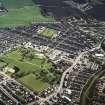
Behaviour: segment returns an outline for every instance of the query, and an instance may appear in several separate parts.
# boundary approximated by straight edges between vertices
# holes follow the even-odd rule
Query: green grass
[[[42,69],[42,68],[48,71],[48,69],[52,67],[51,63],[42,62],[44,61],[40,59],[33,60],[36,62],[33,63],[25,59],[26,60],[22,61],[16,60],[16,58],[6,57],[8,56],[3,56],[1,57],[0,58],[0,59],[4,62],[8,64],[19,68],[19,72],[18,70],[17,75],[22,75],[22,76],[38,71]]]
[[[45,89],[50,85],[57,84],[60,78],[60,74],[57,74],[55,73],[53,63],[50,61],[44,56],[43,56],[40,58],[38,54],[41,54],[37,52],[33,49],[20,48],[18,49],[17,49],[6,54],[7,55],[0,56],[0,62],[4,63],[5,65],[6,63],[6,67],[8,67],[12,68],[16,70],[16,72],[12,74],[8,72],[6,74],[12,77],[13,77],[18,80],[26,86],[31,89],[35,91],[38,90],[36,91],[41,91]],[[30,56],[31,54],[32,58]]]
[[[7,9],[16,8],[21,8],[28,5],[29,6],[33,6],[34,4],[32,0],[0,0],[0,1]]]
[[[22,59],[22,55],[20,51],[18,50],[11,52],[7,54],[6,55],[6,56],[16,60],[21,60]]]
[[[44,36],[46,36],[50,38],[51,38],[58,34],[58,31],[53,29],[47,28],[43,28],[41,31],[39,28],[38,33],[39,34],[40,34]]]
[[[0,60],[0,67],[2,67],[6,66],[6,63],[5,62],[1,62]]]
[[[10,52],[9,53],[5,55],[0,57],[0,60],[4,61],[0,63],[3,64],[5,63],[9,65],[9,67],[11,67],[15,66],[19,68],[19,69],[18,73],[21,74],[25,75],[31,73],[32,73],[39,70],[43,69],[47,71],[49,71],[52,67],[52,63],[47,61],[47,58],[42,57],[44,58],[39,58],[38,55],[35,55],[37,52],[30,49],[28,49],[28,51],[29,51],[23,58],[23,53],[19,50],[21,49],[17,49],[17,50]],[[30,59],[29,53],[32,53],[34,55],[33,58],[34,59]],[[27,50],[27,49],[25,49],[23,50],[27,52]]]
[[[0,0],[8,10],[9,12],[2,16],[0,16],[0,27],[11,27],[22,26],[29,25],[33,23],[49,22],[55,22],[53,21],[55,20],[50,17],[46,17],[41,14],[39,7],[36,6],[32,1],[33,0]]]
[[[36,91],[40,92],[48,88],[49,86],[50,85],[46,83],[41,81],[41,80],[35,78],[37,77],[33,74],[30,74],[26,76],[19,79],[18,81],[20,82],[30,89]]]
[[[39,68],[38,65],[35,65],[28,62],[22,62],[8,57],[3,56],[5,57],[0,57],[1,60],[6,63],[14,66],[18,67],[20,71],[18,72],[24,73],[24,75],[28,73],[32,72],[36,69],[34,68],[38,69]]]

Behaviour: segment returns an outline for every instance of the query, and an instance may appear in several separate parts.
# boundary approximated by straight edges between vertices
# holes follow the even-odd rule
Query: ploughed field
[[[8,75],[14,78],[21,83],[30,89],[34,91],[36,91],[40,92],[46,89],[50,86],[57,83],[58,82],[60,78],[60,74],[57,74],[54,69],[55,69],[53,63],[46,57],[42,54],[41,54],[34,50],[29,48],[28,49],[24,48],[19,48],[13,51],[9,52],[6,54],[2,56],[0,56],[0,66],[6,69],[5,72]],[[13,71],[14,69],[14,73]]]
[[[55,20],[50,17],[46,17],[41,14],[39,7],[38,7],[34,4],[32,0],[0,0],[0,4],[9,11],[6,13],[5,14],[5,15],[0,16],[0,27],[14,27],[22,25],[29,25],[33,23],[49,22],[53,22]]]

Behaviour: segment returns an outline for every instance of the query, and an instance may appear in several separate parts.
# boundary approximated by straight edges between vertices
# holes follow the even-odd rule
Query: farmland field
[[[0,27],[14,27],[22,25],[22,26],[25,25],[29,25],[33,23],[49,22],[53,22],[55,20],[50,17],[46,17],[41,14],[40,9],[40,8],[35,5],[32,1],[33,0],[0,0],[0,2],[8,11],[5,15],[1,16],[0,17]]]

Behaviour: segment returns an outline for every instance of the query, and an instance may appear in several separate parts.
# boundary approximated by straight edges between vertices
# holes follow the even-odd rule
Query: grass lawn
[[[30,74],[26,76],[19,79],[18,80],[19,82],[23,84],[30,89],[36,91],[40,92],[48,88],[49,86],[50,85],[46,83],[41,81],[41,80],[35,78],[37,77],[33,74]]]
[[[19,70],[14,74],[20,77],[22,76],[20,75],[24,76],[31,73],[35,73],[39,72],[38,73],[42,71],[40,70],[44,70],[45,72],[49,72],[49,70],[53,67],[51,62],[48,62],[48,59],[45,57],[41,57],[43,58],[38,57],[38,52],[34,51],[36,50],[30,49],[24,49],[22,53],[21,50],[22,49],[17,49],[17,50],[10,52],[5,55],[0,57],[1,65],[2,67],[5,63],[5,65],[9,65],[7,66],[11,68],[17,67]],[[33,56],[33,58],[30,58],[31,53]],[[23,55],[24,51],[25,53],[27,54]]]
[[[0,0],[0,2],[4,4],[4,5],[8,10],[8,14],[7,12],[4,16],[0,16],[0,27],[14,27],[24,25],[29,25],[33,23],[49,22],[53,22],[55,20],[49,17],[46,17],[41,14],[39,7],[36,6],[32,1],[33,0]]]
[[[0,67],[2,67],[6,66],[6,63],[5,62],[1,62],[0,60]]]
[[[6,63],[14,66],[18,67],[20,71],[18,72],[24,73],[24,75],[28,73],[32,72],[36,69],[34,68],[38,69],[39,68],[38,65],[32,64],[28,62],[22,62],[8,57],[3,56],[5,57],[0,57],[1,60]]]
[[[25,55],[27,57],[23,57],[22,53],[23,54],[20,50],[21,49],[17,49],[17,50],[11,52],[5,55],[3,59],[8,63],[11,65],[14,65],[20,69],[19,73],[23,73],[24,71],[25,74],[33,72],[36,70],[40,70],[42,67],[44,70],[48,70],[52,68],[52,63],[47,61],[47,58],[41,57],[43,58],[39,58],[38,56],[38,52],[34,51],[36,50],[28,49],[29,51],[27,54],[27,56]],[[29,56],[28,58],[29,55],[28,54],[30,53],[34,55],[34,58],[32,59],[31,60]],[[27,50],[26,48],[25,51]]]
[[[17,8],[21,8],[25,6],[33,6],[34,4],[32,0],[0,0],[0,4],[1,3],[8,9],[10,9],[15,8],[13,9]]]
[[[38,55],[38,54],[40,55],[41,54],[32,49],[18,48],[20,49],[17,49],[6,54],[7,55],[0,56],[0,60],[1,64],[6,64],[6,68],[7,67],[15,69],[16,72],[12,74],[7,71],[7,75],[9,75],[15,78],[21,82],[23,84],[33,90],[41,91],[45,89],[50,85],[56,84],[57,82],[58,80],[59,82],[59,76],[61,75],[56,74],[54,70],[54,66],[53,66],[52,62],[49,61],[45,56],[41,56],[41,59]],[[32,55],[32,58],[29,56]]]
[[[40,29],[36,32],[38,32],[38,34],[40,34],[44,36],[46,36],[50,38],[51,38],[57,35],[58,33],[58,31],[53,29],[47,28],[42,28],[44,29]]]
[[[19,68],[19,72],[18,70],[17,74],[20,75],[22,74],[23,76],[34,72],[42,69],[43,67],[46,71],[47,70],[52,67],[51,63],[42,62],[44,61],[39,59],[33,60],[36,62],[33,63],[26,60],[22,61],[16,60],[16,58],[6,57],[8,56],[3,56],[1,57],[0,58],[3,62],[4,62],[8,64]]]
[[[22,59],[22,55],[20,51],[18,50],[11,52],[7,54],[6,55],[6,56],[16,60],[21,60]]]

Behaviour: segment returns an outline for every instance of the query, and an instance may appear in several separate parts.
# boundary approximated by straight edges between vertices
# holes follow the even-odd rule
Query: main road
[[[73,72],[73,68],[77,65],[78,61],[80,61],[80,60],[84,54],[89,53],[87,52],[91,52],[95,50],[98,50],[101,46],[102,40],[101,42],[98,46],[91,49],[87,51],[83,52],[81,52],[81,53],[76,59],[72,65],[73,66],[70,66],[66,71],[65,69],[65,73],[64,71],[61,78],[60,84],[58,88],[54,93],[49,96],[45,98],[40,98],[39,103],[41,104],[39,105],[43,105],[44,102],[47,101],[54,96],[55,96],[62,91],[64,80],[67,73]]]
[[[71,66],[63,72],[61,79],[60,84],[57,90],[53,93],[47,97],[45,98],[39,98],[39,101],[38,101],[40,105],[44,105],[42,104],[46,101],[50,102],[49,101],[49,99],[53,97],[54,95],[55,97],[58,93],[62,92],[63,85],[65,77],[67,73],[73,72],[73,68],[77,65],[78,61],[82,58],[83,55],[89,52],[93,52],[92,51],[100,49],[101,45],[101,43],[102,43],[104,39],[103,39],[98,46],[94,47],[95,48],[90,49],[87,51],[81,52],[80,55],[78,55],[73,64],[71,65],[73,66]],[[66,33],[71,29],[69,27],[66,32],[65,30],[65,34]],[[55,48],[56,48],[59,44],[55,46],[56,47],[52,49],[54,50],[51,51],[55,50]],[[28,105],[33,105],[34,103],[34,102],[30,104]],[[64,41],[64,40],[63,39],[63,41]],[[62,43],[62,42],[61,41],[61,43]]]

